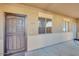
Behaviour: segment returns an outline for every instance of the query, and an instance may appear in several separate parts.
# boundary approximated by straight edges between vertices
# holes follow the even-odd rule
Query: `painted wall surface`
[[[4,14],[3,12],[0,12],[0,55],[3,55],[4,51],[4,34],[5,36],[4,32],[4,28],[5,24],[3,23],[5,23],[5,19]]]
[[[48,46],[59,43],[73,39],[73,35],[72,32],[68,32],[66,33],[58,33],[48,34],[42,35],[44,34],[40,35],[28,36],[28,42],[27,40],[28,44],[27,50],[29,51],[40,48]]]
[[[27,16],[26,19],[26,30],[25,28],[26,32],[26,38],[28,47],[27,45],[27,47],[28,51],[39,48],[47,46],[53,44],[55,44],[56,41],[56,43],[59,42],[72,39],[72,33],[71,35],[72,31],[72,27],[71,27],[73,23],[76,23],[76,20],[70,17],[68,17],[61,15],[55,14],[51,12],[36,8],[29,6],[27,6],[19,4],[0,4],[0,13],[1,11],[0,18],[0,43],[1,41],[0,45],[1,49],[0,47],[0,53],[4,52],[3,51],[2,47],[3,49],[3,43],[2,43],[4,40],[4,27],[5,29],[4,23],[5,25],[4,19],[5,17],[4,12],[15,13],[19,14],[23,14]],[[38,31],[38,25],[39,27],[38,21],[38,17],[40,17],[51,18],[52,20],[53,25],[52,28],[52,34],[40,34],[39,36]],[[62,31],[62,27],[63,23],[62,23],[64,20],[70,22],[69,33],[66,33]],[[58,38],[59,37],[61,38]]]

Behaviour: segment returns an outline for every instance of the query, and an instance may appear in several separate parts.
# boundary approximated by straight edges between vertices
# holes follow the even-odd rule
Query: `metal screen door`
[[[11,15],[6,15],[6,31],[5,35],[6,33],[5,41],[6,45],[5,43],[5,49],[6,49],[5,53],[9,54],[10,53],[18,52],[24,50],[25,50],[25,43],[24,30],[24,25],[25,17],[21,16],[13,15],[9,14]]]

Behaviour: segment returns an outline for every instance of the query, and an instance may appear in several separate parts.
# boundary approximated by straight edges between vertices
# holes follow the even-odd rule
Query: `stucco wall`
[[[28,26],[27,31],[28,35],[37,35],[38,33],[38,25],[39,27],[38,22],[38,17],[40,17],[43,16],[41,17],[51,18],[53,23],[52,32],[62,32],[62,21],[64,20],[68,21],[72,23],[75,21],[73,18],[65,17],[67,16],[58,15],[48,11],[43,10],[36,8],[31,7],[18,4],[1,4],[0,6],[0,10],[3,12],[7,12],[14,13],[23,14],[27,15],[27,22],[26,20],[27,24],[27,28]],[[41,16],[38,14],[42,13]],[[70,31],[71,31],[71,30],[70,29]]]
[[[54,14],[55,13],[49,12],[49,11],[45,11],[46,10],[38,9],[38,8],[31,7],[31,6],[29,7],[29,6],[20,5],[20,4],[0,4],[0,11],[1,13],[0,13],[0,41],[1,43],[0,43],[0,46],[1,48],[0,48],[0,53],[3,53],[3,49],[2,48],[3,48],[3,43],[2,43],[4,39],[4,25],[5,23],[4,23],[4,19],[5,17],[4,17],[4,12],[9,12],[9,13],[17,13],[17,14],[23,14],[26,15],[27,17],[26,17],[26,29],[25,29],[26,30],[26,34],[28,35],[26,37],[28,38],[26,39],[28,42],[27,42],[28,44],[27,44],[28,45],[28,48],[27,48],[29,52],[29,50],[32,50],[37,48],[40,48],[48,45],[47,44],[49,45],[56,42],[63,41],[64,38],[66,38],[70,36],[72,38],[72,35],[70,33],[65,33],[62,31],[62,25],[64,25],[62,24],[63,20],[69,21],[70,22],[70,29],[69,29],[70,32],[72,32],[72,28],[71,27],[73,23],[76,23],[75,19],[71,18],[71,17],[67,17],[62,15]],[[53,23],[52,31],[53,33],[52,34],[44,34],[44,35],[42,34],[42,35],[40,35],[38,34],[38,26],[40,25],[38,24],[38,17],[46,17],[46,18],[51,18]],[[38,40],[40,45],[38,45],[36,47],[34,45],[32,46],[32,44],[34,44],[35,42],[38,42]],[[64,38],[63,39],[57,39],[58,36],[62,37],[64,35]],[[43,37],[46,37],[47,36],[46,41],[45,38],[39,39],[38,38],[41,38],[42,36],[43,35]],[[41,43],[43,43],[44,44],[44,46],[39,46],[42,45]],[[55,35],[56,35],[53,39],[52,35],[54,36]],[[52,43],[49,44],[49,42],[51,42],[51,40],[52,40]],[[44,41],[43,42],[41,41],[43,39]],[[54,34],[54,33],[57,33],[57,34]],[[56,41],[53,41],[53,40],[56,40]],[[62,32],[64,33],[62,34]],[[47,41],[48,43],[46,43]],[[45,42],[46,44],[44,44]],[[60,34],[58,35],[58,34]],[[32,39],[32,38],[34,38]],[[61,35],[61,36],[60,35]],[[68,36],[69,35],[69,36]],[[35,39],[34,39],[35,38]],[[52,38],[52,39],[51,38]],[[35,42],[34,42],[35,41]],[[2,46],[2,47],[1,46]]]
[[[0,55],[3,55],[4,51],[4,34],[5,36],[4,32],[4,28],[5,24],[4,25],[5,21],[4,14],[3,12],[0,12]]]
[[[68,32],[66,33],[58,33],[48,34],[42,35],[44,34],[40,35],[28,36],[28,39],[27,44],[28,42],[27,50],[29,51],[40,48],[48,46],[62,42],[67,41],[73,39],[73,33],[72,32]]]

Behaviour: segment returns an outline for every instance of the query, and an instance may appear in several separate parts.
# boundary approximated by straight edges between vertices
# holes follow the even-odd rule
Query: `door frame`
[[[15,54],[23,51],[18,51],[13,53],[7,54],[6,53],[6,16],[8,15],[12,15],[17,16],[24,17],[24,36],[25,44],[24,42],[25,48],[24,52],[25,51],[27,51],[27,32],[26,27],[27,29],[26,22],[27,15],[22,14],[12,13],[4,12],[5,22],[5,27],[3,28],[5,28],[4,32],[5,30],[4,41],[4,53],[5,57],[6,55],[10,55]]]

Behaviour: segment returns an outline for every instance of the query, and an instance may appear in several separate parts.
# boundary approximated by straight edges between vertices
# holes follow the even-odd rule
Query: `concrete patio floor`
[[[76,40],[76,44],[73,40],[71,40],[69,41],[68,41],[60,43],[46,47],[38,49],[28,52],[23,52],[15,54],[13,55],[16,56],[25,56],[23,55],[28,56],[79,56],[79,47]]]

